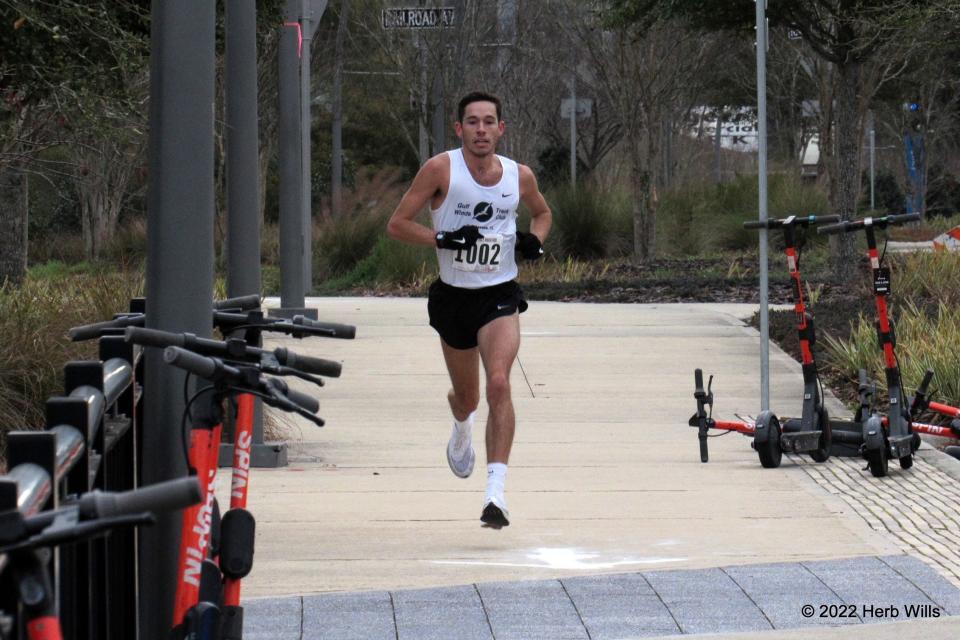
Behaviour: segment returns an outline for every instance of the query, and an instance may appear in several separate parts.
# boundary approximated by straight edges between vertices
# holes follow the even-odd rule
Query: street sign
[[[455,25],[455,9],[451,7],[413,7],[411,8],[387,8],[382,11],[382,28],[387,29],[420,29],[449,28]]]
[[[592,110],[592,100],[588,99],[576,99],[576,113],[578,118],[590,117]],[[564,118],[569,118],[571,114],[572,104],[572,99],[568,98],[561,101],[561,116]]]

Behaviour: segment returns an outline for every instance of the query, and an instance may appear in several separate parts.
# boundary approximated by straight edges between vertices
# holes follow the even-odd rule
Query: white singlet
[[[491,286],[514,279],[518,272],[515,257],[517,207],[519,203],[519,174],[517,162],[498,155],[503,171],[500,183],[488,187],[477,184],[467,166],[461,149],[447,151],[450,163],[450,179],[446,196],[440,207],[431,211],[434,230],[449,232],[467,225],[476,225],[483,236],[473,248],[461,250],[437,249],[441,280],[449,285],[471,289]]]

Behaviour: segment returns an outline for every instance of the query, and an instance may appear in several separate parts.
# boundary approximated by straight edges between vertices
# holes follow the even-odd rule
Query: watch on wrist
[[[445,235],[446,234],[442,231],[436,233],[435,238],[435,243],[438,248],[441,248]]]

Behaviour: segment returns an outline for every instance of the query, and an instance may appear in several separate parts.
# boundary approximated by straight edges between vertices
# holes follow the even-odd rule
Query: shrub
[[[8,430],[42,425],[44,418],[43,404],[48,397],[62,392],[64,364],[71,359],[96,358],[95,342],[73,343],[66,338],[67,329],[72,326],[111,318],[114,313],[127,309],[130,298],[143,294],[143,274],[139,271],[104,272],[74,274],[51,268],[31,271],[21,288],[0,286],[0,363],[0,429],[4,434]]]
[[[625,198],[618,193],[598,189],[585,184],[574,189],[569,186],[561,186],[550,191],[546,196],[553,215],[553,225],[549,242],[551,251],[560,257],[570,257],[582,259],[602,258],[623,253],[632,247],[632,227],[631,214]],[[629,225],[630,232],[624,238],[624,230]]]
[[[345,275],[371,253],[377,242],[385,233],[385,227],[388,216],[382,210],[356,211],[337,220],[326,221],[315,226],[314,256],[319,279],[329,276]]]
[[[912,298],[918,305],[922,300],[937,301],[956,307],[960,304],[960,253],[947,251],[937,251],[933,252],[913,252],[900,255],[893,262],[895,271],[893,281],[897,291],[906,298]]]
[[[960,367],[955,356],[955,347],[960,339],[960,309],[954,305],[939,304],[936,315],[926,313],[909,302],[896,320],[897,352],[904,388],[908,392],[916,388],[928,367],[935,372],[933,388],[937,390],[941,402],[955,406],[960,402]],[[878,345],[874,318],[860,316],[848,340],[838,340],[826,335],[825,340],[827,347],[826,364],[845,377],[855,378],[857,371],[862,368],[877,382],[878,388],[886,390],[884,355]]]
[[[665,192],[658,207],[658,250],[665,255],[690,255],[709,254],[727,250],[740,251],[755,247],[757,243],[757,231],[743,229],[743,221],[758,218],[759,204],[757,176],[740,176],[734,180],[719,185],[704,181],[685,184]],[[768,185],[768,216],[777,218],[792,215],[827,214],[828,208],[826,196],[815,187],[804,184],[799,177],[791,175],[771,175]],[[808,240],[813,240],[817,234],[808,234]],[[779,241],[775,235],[770,242]]]
[[[342,201],[342,214],[335,219],[328,216],[314,226],[314,250],[317,280],[321,281],[332,276],[341,276],[351,271],[373,251],[380,238],[384,236],[386,223],[402,196],[402,188],[398,181],[400,170],[392,169],[359,176],[355,188],[344,193]]]
[[[322,292],[362,287],[370,288],[389,287],[403,287],[425,292],[427,284],[438,276],[434,249],[428,247],[411,245],[395,241],[381,234],[369,255],[358,262],[351,271],[326,283],[318,289]]]

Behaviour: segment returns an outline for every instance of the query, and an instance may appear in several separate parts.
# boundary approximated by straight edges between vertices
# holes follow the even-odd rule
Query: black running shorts
[[[470,289],[451,286],[438,279],[429,287],[428,302],[429,323],[447,344],[456,349],[469,349],[478,346],[477,335],[480,328],[496,318],[524,312],[528,307],[520,286],[513,280],[489,287]]]

